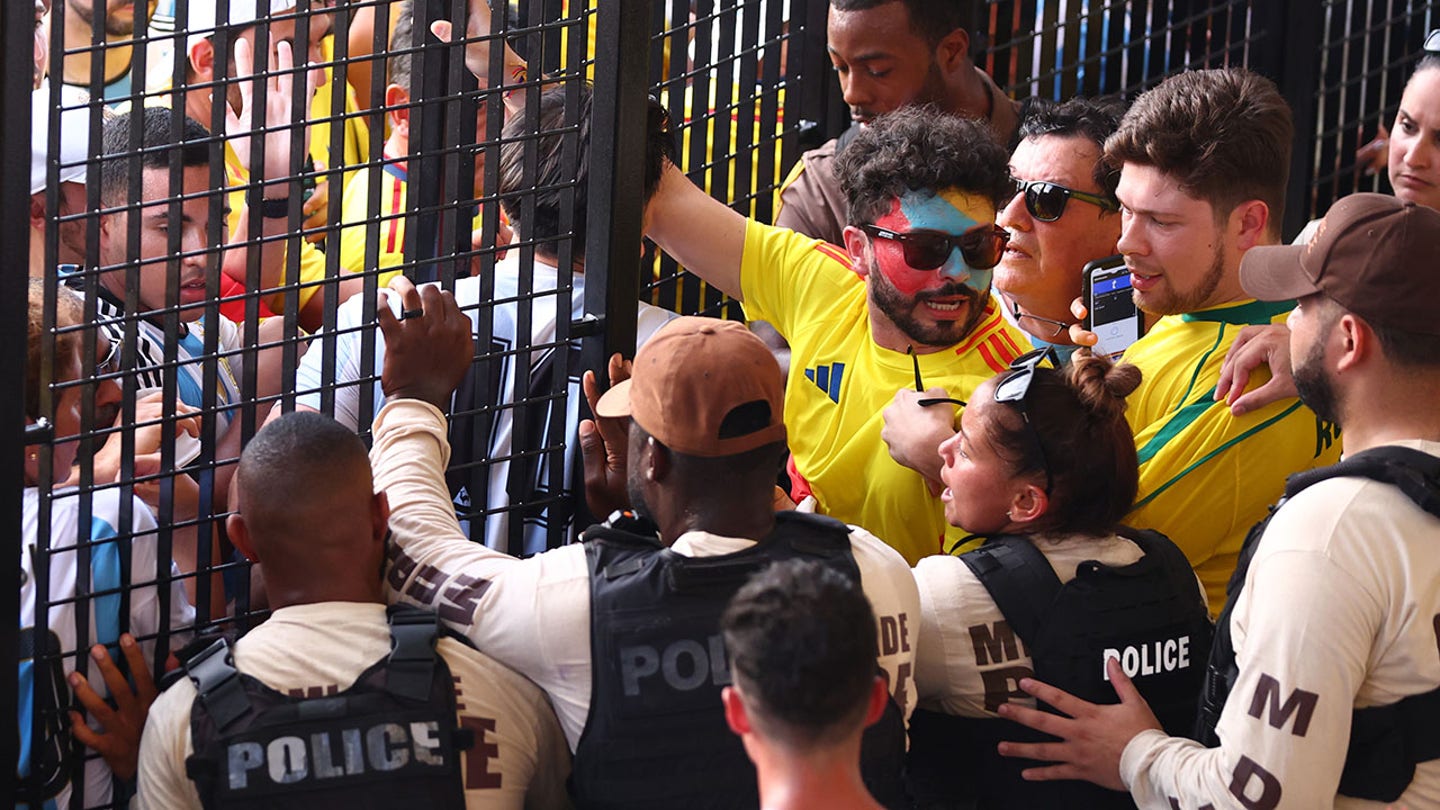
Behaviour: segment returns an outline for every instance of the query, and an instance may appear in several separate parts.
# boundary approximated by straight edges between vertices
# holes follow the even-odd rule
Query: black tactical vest
[[[635,810],[646,808],[753,808],[759,805],[756,775],[739,739],[726,725],[720,691],[731,680],[718,620],[732,596],[753,574],[772,563],[793,558],[818,559],[859,583],[846,525],[830,518],[791,512],[777,513],[774,532],[750,549],[718,557],[688,557],[663,547],[657,534],[629,520],[623,529],[604,525],[589,528],[583,535],[591,583],[592,694],[588,718],[575,755],[570,787],[578,807]],[[861,765],[871,794],[888,807],[908,807],[901,778],[905,734],[902,713],[892,700],[881,719],[865,732]]]
[[[1291,498],[1313,484],[1335,477],[1362,477],[1395,486],[1425,512],[1440,518],[1440,459],[1417,450],[1394,446],[1375,448],[1358,453],[1334,465],[1289,476],[1283,496],[1267,517],[1249,531],[1227,589],[1227,603],[1217,623],[1215,642],[1207,667],[1195,738],[1211,748],[1219,745],[1216,729],[1225,704],[1239,674],[1230,629],[1232,611],[1270,518]],[[1414,695],[1393,704],[1353,710],[1349,745],[1338,792],[1345,796],[1388,803],[1398,800],[1413,779],[1416,764],[1440,758],[1440,687],[1430,692]]]
[[[1017,695],[1019,678],[1032,676],[1094,703],[1118,702],[1105,671],[1105,659],[1117,656],[1169,734],[1189,731],[1212,634],[1207,608],[1187,559],[1172,542],[1157,532],[1123,529],[1120,533],[1140,546],[1145,556],[1128,566],[1113,567],[1094,561],[1081,562],[1074,579],[1062,585],[1044,554],[1023,536],[998,536],[960,557],[992,595],[1009,628],[1033,659],[1033,672],[1017,665],[1012,672],[998,674]],[[1028,742],[1052,739],[1014,722],[996,718],[968,718],[918,710],[911,716],[910,783],[920,808],[953,806],[968,797],[978,797],[980,808],[1060,807],[1071,808],[1134,808],[1130,796],[1083,782],[1024,782],[1019,771],[1040,763],[998,756],[995,745],[1002,740]]]
[[[198,693],[190,714],[194,754],[186,761],[187,773],[194,781],[206,810],[249,808],[289,809],[431,807],[457,810],[466,807],[459,753],[473,745],[473,734],[456,728],[455,686],[443,658],[434,650],[439,625],[435,613],[397,606],[391,608],[392,653],[366,670],[349,689],[332,696],[306,699],[287,696],[236,670],[226,640],[219,639],[183,664]]]

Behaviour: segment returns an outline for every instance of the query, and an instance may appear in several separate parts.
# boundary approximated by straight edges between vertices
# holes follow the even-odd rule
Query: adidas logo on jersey
[[[816,384],[822,391],[826,392],[830,399],[838,404],[845,365],[841,363],[826,365],[806,369],[804,373],[807,379]]]

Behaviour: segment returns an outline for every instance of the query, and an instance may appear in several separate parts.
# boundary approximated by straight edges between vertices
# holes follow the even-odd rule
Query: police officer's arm
[[[737,300],[743,300],[740,282],[747,218],[711,197],[693,183],[673,164],[666,161],[658,189],[646,209],[647,235],[683,266],[711,285]]]
[[[194,783],[186,774],[186,758],[192,753],[189,722],[191,705],[196,697],[192,682],[187,678],[181,678],[159,696],[150,709],[141,740],[137,769],[137,792],[133,806],[142,810],[199,810],[202,806]]]

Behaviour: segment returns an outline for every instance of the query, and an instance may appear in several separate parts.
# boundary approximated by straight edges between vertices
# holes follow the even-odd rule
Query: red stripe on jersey
[[[815,245],[815,249],[828,257],[837,261],[843,264],[848,268],[852,267],[851,259],[848,253],[833,245],[825,242],[820,242]]]
[[[992,370],[998,373],[1008,368],[1008,363],[999,363],[996,358],[989,343],[980,343],[973,350],[979,353],[987,365]]]
[[[999,346],[1002,354],[1012,361],[1024,353],[1024,350],[1016,344],[1011,334],[1002,329],[996,331],[991,340]]]
[[[991,338],[990,331],[994,329],[1001,319],[999,311],[995,306],[993,299],[988,299],[981,323],[973,330],[968,340],[957,346],[954,350],[957,355],[963,354],[972,350],[980,343]]]
[[[390,210],[392,217],[389,222],[389,231],[387,245],[387,252],[392,253],[396,252],[399,228],[401,220],[399,213],[402,206],[401,202],[402,184],[398,182],[392,182],[392,199]]]

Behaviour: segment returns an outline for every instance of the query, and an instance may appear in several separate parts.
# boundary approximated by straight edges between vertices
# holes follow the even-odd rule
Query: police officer
[[[577,759],[571,788],[579,805],[597,807],[755,806],[756,776],[739,742],[726,728],[719,694],[730,679],[718,619],[730,596],[757,570],[775,559],[814,558],[861,582],[878,618],[879,661],[894,705],[871,732],[866,758],[875,777],[871,788],[883,801],[902,803],[898,780],[904,717],[913,705],[912,667],[919,597],[900,555],[863,530],[810,516],[772,511],[773,478],[784,453],[782,374],[766,346],[736,323],[694,317],[677,319],[659,330],[635,358],[634,378],[613,388],[596,405],[601,417],[630,416],[627,481],[632,510],[586,532],[584,542],[519,560],[469,542],[458,528],[442,477],[448,457],[441,391],[428,401],[391,397],[390,388],[444,362],[437,352],[421,353],[384,369],[388,403],[375,420],[373,458],[379,484],[389,493],[395,532],[387,581],[398,601],[434,606],[446,622],[497,658],[527,675],[549,694]],[[408,310],[416,293],[399,278]]]
[[[1021,682],[1022,689],[1075,719],[1013,708],[1010,717],[1064,740],[1050,744],[1002,746],[1001,752],[1059,763],[1030,772],[1039,779],[1083,779],[1129,790],[1143,807],[1347,808],[1376,806],[1434,807],[1440,799],[1440,656],[1435,643],[1440,614],[1440,414],[1440,275],[1440,212],[1381,195],[1356,194],[1334,204],[1310,245],[1255,248],[1240,268],[1245,289],[1262,300],[1299,300],[1289,321],[1292,368],[1301,397],[1319,416],[1342,425],[1346,460],[1330,468],[1292,476],[1274,517],[1248,540],[1220,624],[1211,670],[1217,712],[1201,716],[1216,748],[1163,734],[1118,665],[1108,670],[1122,701],[1118,706],[1097,706],[1035,681]]]
[[[437,637],[434,616],[388,616],[380,579],[389,514],[385,493],[375,491],[363,442],[327,416],[296,413],[276,420],[258,432],[243,452],[236,477],[237,513],[228,518],[227,532],[237,547],[262,568],[274,613],[228,651],[221,645],[186,661],[190,677],[178,680],[153,703],[142,741],[139,768],[139,805],[154,808],[391,806],[418,800],[428,807],[568,807],[563,785],[570,759],[553,712],[536,686],[455,638]],[[458,323],[460,353],[468,353],[468,322],[451,300],[432,290],[425,303],[432,319]],[[287,709],[320,718],[306,723],[283,722]],[[406,334],[386,351],[404,351]],[[311,708],[295,710],[298,698]]]

